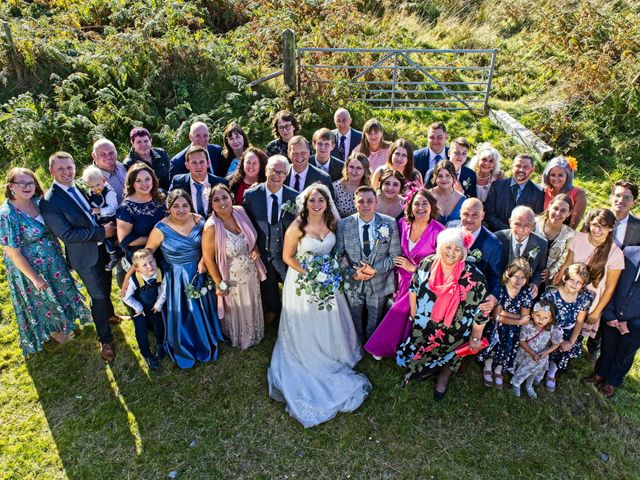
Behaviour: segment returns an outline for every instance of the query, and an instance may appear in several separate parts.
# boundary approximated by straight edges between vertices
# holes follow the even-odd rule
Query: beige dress
[[[264,334],[264,322],[260,291],[260,284],[259,277],[255,262],[251,260],[249,248],[243,234],[238,234],[225,230],[226,254],[227,267],[229,272],[228,276],[230,308],[225,308],[224,318],[220,322],[224,336],[231,342],[232,346],[242,349],[248,348],[260,342]]]
[[[567,225],[563,224],[559,233],[555,240],[549,241],[548,258],[546,267],[549,272],[549,278],[552,279],[562,266],[564,263],[567,257],[569,249],[569,241],[572,239],[576,232]],[[538,216],[536,219],[536,226],[534,232],[545,238],[544,229],[544,220]]]

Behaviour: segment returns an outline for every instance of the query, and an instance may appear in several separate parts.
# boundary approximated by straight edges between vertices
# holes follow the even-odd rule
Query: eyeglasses
[[[286,171],[284,171],[272,170],[270,168],[269,173],[275,176],[285,176],[289,173]]]
[[[607,230],[611,230],[613,229],[607,226],[604,226],[598,223],[595,222],[590,224],[590,227],[602,231]]]
[[[629,202],[633,200],[635,198],[631,195],[627,194],[621,194],[615,193],[617,194],[612,194],[613,197],[618,200],[622,200],[626,202]]]
[[[290,122],[289,124],[279,125],[278,124],[278,128],[277,126],[278,131],[285,131],[289,130],[294,127],[293,126]]]
[[[19,181],[17,182],[13,181],[9,183],[18,185],[21,188],[27,188],[35,187],[35,182],[33,181]]]

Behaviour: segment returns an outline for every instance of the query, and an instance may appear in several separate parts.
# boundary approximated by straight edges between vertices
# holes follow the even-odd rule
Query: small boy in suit
[[[135,272],[131,277],[123,301],[136,312],[133,317],[136,339],[141,353],[151,370],[156,370],[160,367],[159,360],[164,357],[164,326],[161,311],[166,298],[166,280],[157,264],[153,254],[150,250],[145,248],[137,251],[133,254],[132,261]],[[153,330],[156,342],[156,355],[152,355],[147,334],[149,328]]]

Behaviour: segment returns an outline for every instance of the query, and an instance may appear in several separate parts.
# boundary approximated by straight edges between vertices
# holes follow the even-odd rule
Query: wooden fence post
[[[4,33],[6,38],[8,54],[10,61],[17,79],[20,84],[23,80],[22,69],[18,53],[13,40],[10,24],[4,20],[2,21]]]
[[[282,32],[283,60],[284,79],[285,85],[293,91],[297,93],[296,62],[296,49],[295,34],[291,29],[287,29]]]

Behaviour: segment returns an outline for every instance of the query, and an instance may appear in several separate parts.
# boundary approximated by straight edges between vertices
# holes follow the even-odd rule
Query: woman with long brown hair
[[[374,172],[372,180],[372,186],[375,190],[379,187],[381,174],[387,169],[392,169],[401,173],[407,183],[414,182],[423,183],[422,177],[420,173],[414,166],[413,146],[410,142],[404,139],[400,138],[393,143],[390,149],[384,166],[380,167]]]
[[[385,163],[391,146],[390,142],[384,140],[383,135],[383,129],[382,125],[377,119],[373,118],[364,123],[363,130],[363,134],[361,143],[353,149],[354,153],[360,152],[366,155],[369,160],[371,171],[375,171]]]

